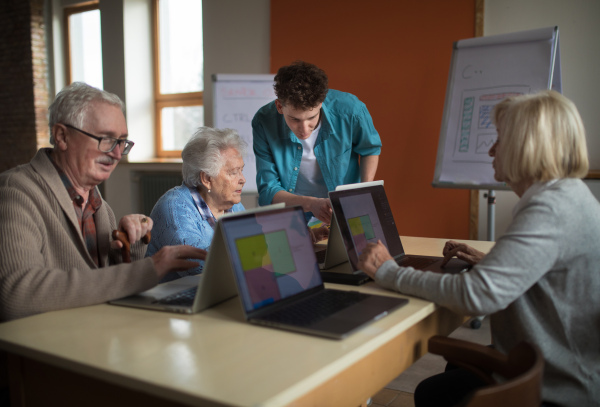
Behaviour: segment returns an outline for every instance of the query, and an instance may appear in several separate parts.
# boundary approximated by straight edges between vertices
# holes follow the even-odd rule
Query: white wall
[[[266,74],[270,72],[270,0],[203,0],[204,54],[204,81],[205,121],[208,126],[213,126],[213,102],[212,75],[225,73],[238,74]]]
[[[484,35],[488,36],[552,26],[559,26],[559,32],[563,93],[577,105],[586,127],[591,169],[600,169],[600,116],[597,112],[597,96],[600,92],[600,81],[598,70],[600,63],[600,0],[485,0]],[[496,208],[495,237],[502,235],[512,218],[512,209],[519,198],[512,192],[498,191]],[[482,196],[487,191],[480,191],[479,238],[485,241],[487,236],[487,199]],[[594,182],[593,191],[600,192]]]
[[[136,144],[130,155],[130,160],[142,160],[153,157],[155,153],[155,145],[153,137],[154,131],[154,104],[152,32],[152,15],[151,0],[126,0],[124,4],[123,16],[124,28],[124,62],[126,110],[128,128],[130,136]]]

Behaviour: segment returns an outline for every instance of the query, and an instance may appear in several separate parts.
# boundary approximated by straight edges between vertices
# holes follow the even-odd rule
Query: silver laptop
[[[124,306],[171,312],[190,314],[199,312],[237,295],[237,290],[233,276],[227,250],[224,244],[220,228],[216,228],[202,273],[198,275],[185,277],[158,285],[151,289],[138,294],[115,300],[109,302],[110,304]],[[250,209],[240,212],[227,213],[220,219],[276,209],[285,207],[284,202]]]
[[[379,239],[387,247],[391,255],[400,266],[411,267],[416,269],[448,273],[455,273],[460,272],[468,268],[470,264],[458,259],[451,259],[444,268],[440,267],[443,257],[437,256],[431,256],[409,255],[405,254],[396,224],[383,185],[376,185],[360,188],[329,192],[329,196],[344,245],[346,254],[351,266],[351,272],[358,272],[358,258],[368,243],[376,243]]]
[[[219,222],[219,228],[227,249],[244,314],[250,323],[337,339],[343,338],[370,322],[378,319],[406,304],[408,300],[394,297],[374,295],[351,291],[326,289],[321,278],[310,235],[301,207],[290,207],[247,215],[223,218]]]

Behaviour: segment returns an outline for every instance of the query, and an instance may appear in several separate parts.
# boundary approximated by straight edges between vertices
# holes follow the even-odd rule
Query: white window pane
[[[182,150],[185,145],[198,128],[204,125],[204,111],[203,106],[184,106],[180,107],[175,107],[163,108],[161,111],[161,124],[162,148],[164,151],[177,150]]]
[[[69,38],[71,54],[71,75],[73,81],[81,81],[98,88],[103,89],[103,79],[101,45],[100,10],[93,10],[69,15]]]
[[[203,91],[203,52],[202,21],[202,0],[159,0],[159,32],[160,62],[160,94],[196,92]]]

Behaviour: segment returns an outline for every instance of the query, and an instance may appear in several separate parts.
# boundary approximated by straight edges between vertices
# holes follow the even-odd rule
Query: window
[[[204,88],[203,73],[202,1],[198,0],[154,0],[154,21],[155,89],[156,151],[157,157],[180,157],[184,145],[197,128],[204,125],[203,92]]]
[[[67,82],[81,81],[98,88],[103,89],[103,83],[100,17],[99,5],[97,1],[79,4],[80,5],[65,8],[65,43],[67,52],[66,75]]]

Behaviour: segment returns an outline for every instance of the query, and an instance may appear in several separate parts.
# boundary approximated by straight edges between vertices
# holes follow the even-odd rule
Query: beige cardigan
[[[117,225],[113,212],[105,200],[95,215],[100,267],[96,266],[88,252],[82,237],[72,202],[58,174],[46,153],[47,149],[40,149],[29,164],[22,165],[0,174],[0,321],[15,319],[38,313],[101,303],[148,289],[156,285],[158,280],[151,258],[142,259],[147,247],[140,245],[132,245],[132,264],[121,264],[119,251],[110,249],[111,232]]]

